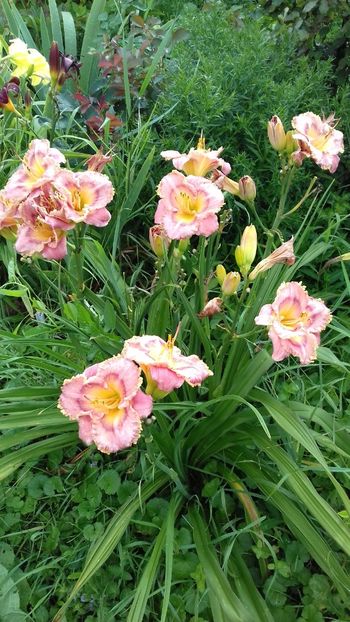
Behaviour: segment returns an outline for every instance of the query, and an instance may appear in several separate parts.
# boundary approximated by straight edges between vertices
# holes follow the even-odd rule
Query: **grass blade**
[[[214,600],[219,603],[224,614],[224,619],[233,622],[251,622],[250,614],[243,604],[234,592],[218,561],[215,551],[208,539],[207,527],[196,508],[192,507],[189,513],[190,522],[192,526],[194,539],[199,559],[205,574],[208,590]]]
[[[77,41],[75,25],[73,17],[71,13],[66,11],[62,11],[62,16],[64,36],[64,50],[66,54],[71,54],[75,59],[77,56]]]
[[[55,0],[48,0],[49,9],[50,13],[51,25],[52,37],[54,41],[56,41],[60,50],[63,50],[63,41],[61,25],[60,20],[60,15],[58,10],[57,5]]]
[[[168,515],[166,520],[163,524],[157,537],[150,557],[145,568],[141,578],[138,584],[131,608],[128,615],[127,622],[141,622],[144,617],[148,598],[156,577],[159,570],[159,561],[166,542],[168,547],[169,525],[172,529],[172,542],[173,544],[174,521],[181,507],[182,499],[179,495],[171,499],[169,506]],[[172,563],[170,569],[170,577],[168,577],[169,587],[171,587],[171,577]],[[167,597],[169,603],[170,589]]]
[[[89,15],[87,19],[84,36],[81,49],[80,59],[82,63],[80,78],[80,88],[87,94],[89,93],[91,84],[97,73],[97,59],[95,55],[89,54],[90,49],[95,46],[100,32],[99,23],[99,16],[104,10],[106,0],[94,0],[91,7]]]

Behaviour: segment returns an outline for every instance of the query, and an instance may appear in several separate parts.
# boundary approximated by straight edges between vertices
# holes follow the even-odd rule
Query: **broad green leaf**
[[[36,49],[35,43],[20,13],[15,5],[14,0],[2,0],[2,8],[8,21],[11,32],[16,36],[20,38],[30,47]]]
[[[41,44],[43,53],[47,59],[49,56],[50,46],[52,41],[52,37],[49,32],[47,25],[45,16],[42,8],[40,8],[40,22]]]

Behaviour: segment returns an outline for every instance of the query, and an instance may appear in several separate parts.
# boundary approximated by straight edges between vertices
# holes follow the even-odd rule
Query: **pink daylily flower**
[[[68,202],[68,195],[64,188],[59,189],[50,182],[47,182],[39,188],[33,190],[19,206],[18,210],[18,214],[22,221],[30,224],[34,227],[36,218],[56,229],[68,230],[73,228],[75,224],[69,219],[70,213],[70,205]]]
[[[110,212],[106,209],[106,205],[111,201],[114,195],[114,190],[112,184],[106,175],[93,171],[89,171],[74,173],[68,170],[61,170],[55,181],[55,187],[63,189],[68,193],[68,199],[69,207],[66,211],[68,219],[74,223],[82,222],[99,227],[106,226],[111,218]]]
[[[315,360],[317,348],[320,342],[320,333],[332,319],[331,313],[322,300],[311,297],[300,283],[295,282],[281,284],[277,291],[276,297],[273,303],[264,305],[255,319],[256,325],[264,325],[269,327],[268,335],[272,342],[273,346],[272,358],[276,361],[280,361],[290,355],[297,356],[302,364],[308,364]]]
[[[17,227],[17,205],[9,200],[3,189],[0,193],[0,232],[5,235],[7,230],[11,230],[15,231]]]
[[[219,156],[223,150],[223,146],[216,150],[201,148],[200,149],[201,141],[200,139],[197,149],[191,148],[187,154],[181,154],[180,152],[173,150],[169,150],[161,152],[161,156],[166,160],[172,160],[173,166],[177,169],[183,171],[188,175],[199,176],[205,177],[209,173],[221,167],[223,174],[227,175],[231,170],[230,164],[228,163]]]
[[[15,246],[18,253],[25,256],[32,256],[37,254],[46,259],[50,259],[59,260],[66,256],[67,252],[66,239],[65,232],[60,229],[55,229],[37,217],[33,224],[23,224],[19,226],[18,235]]]
[[[206,237],[217,231],[219,224],[217,215],[224,203],[224,196],[217,186],[207,179],[191,175],[187,177],[177,171],[173,171],[164,177],[159,184],[158,193],[160,199],[155,215],[155,223],[163,225],[166,235],[171,239],[181,239],[188,238],[194,235],[202,235]]]
[[[311,112],[307,112],[294,117],[292,121],[292,127],[297,131],[293,134],[293,138],[298,141],[299,148],[291,155],[295,162],[300,165],[305,157],[311,157],[323,170],[328,170],[332,173],[336,172],[340,159],[338,154],[344,152],[343,133],[334,128],[334,119],[333,115],[327,119],[322,120],[319,116]]]
[[[15,202],[19,202],[25,199],[31,191],[41,186],[43,183],[54,180],[60,169],[60,164],[65,162],[65,157],[58,149],[50,147],[49,141],[45,139],[35,139],[30,143],[28,151],[23,158],[22,163],[19,167],[12,175],[4,189],[9,200]]]
[[[162,397],[177,388],[181,387],[185,381],[191,386],[198,386],[208,377],[214,374],[208,367],[198,356],[194,355],[186,356],[182,354],[179,348],[174,345],[174,339],[170,337],[167,342],[157,336],[147,335],[139,337],[136,336],[126,341],[122,353],[125,358],[133,361],[139,365],[145,374],[148,382],[146,392],[153,394],[156,397]]]
[[[140,389],[142,381],[139,368],[132,362],[119,355],[89,367],[82,373],[64,381],[58,406],[62,413],[72,420],[77,420],[79,427],[79,436],[83,442],[90,446],[93,442],[101,452],[109,454],[131,446],[137,442],[141,434],[142,420],[150,415],[152,410],[152,397],[143,393]]]

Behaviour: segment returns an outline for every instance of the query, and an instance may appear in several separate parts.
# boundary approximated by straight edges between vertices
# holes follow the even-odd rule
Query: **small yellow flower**
[[[17,67],[13,72],[14,76],[19,77],[26,75],[29,77],[33,86],[37,86],[42,82],[47,84],[50,80],[50,76],[49,65],[45,58],[36,49],[30,48],[20,39],[16,38],[11,41],[8,52],[9,60]]]

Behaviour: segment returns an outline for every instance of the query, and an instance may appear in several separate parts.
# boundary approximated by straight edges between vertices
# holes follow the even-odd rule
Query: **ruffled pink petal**
[[[301,364],[308,364],[312,362],[316,359],[317,355],[317,349],[319,342],[315,334],[305,332],[302,336],[298,337],[292,337],[288,342],[288,346],[290,354],[294,355],[300,359]]]
[[[157,363],[159,359],[159,354],[162,348],[166,347],[166,342],[158,336],[148,335],[141,336],[136,336],[126,340],[122,351],[121,356],[133,361],[139,365],[151,365]]]
[[[155,216],[155,223],[163,225],[167,236],[171,239],[184,239],[196,235],[209,235],[218,229],[218,220],[212,216],[220,210],[224,203],[224,197],[220,189],[213,183],[207,179],[193,175],[186,177],[177,171],[173,171],[162,179],[159,185],[158,193],[161,198]]]
[[[151,414],[153,406],[153,400],[150,395],[146,395],[143,391],[139,390],[136,394],[131,403],[132,407],[137,413],[141,419],[146,418]]]
[[[84,204],[85,209],[93,208],[95,210],[103,208],[111,201],[114,195],[114,191],[112,183],[106,175],[93,171],[77,172],[75,175]]]
[[[304,287],[298,282],[291,282],[289,283],[283,283],[278,289],[276,298],[272,305],[272,310],[277,314],[283,312],[284,314],[291,313],[298,315],[305,310],[308,300],[308,295],[306,292]]]
[[[141,433],[141,419],[133,408],[129,406],[120,417],[116,418],[115,422],[111,425],[106,423],[105,419],[98,420],[94,420],[92,424],[93,434],[93,439],[98,449],[102,452],[108,454],[122,450],[129,447],[137,442]]]
[[[272,357],[276,362],[280,361],[289,356],[290,352],[288,345],[288,341],[280,338],[274,329],[275,328],[270,328],[268,335],[272,342],[273,348]]]
[[[84,414],[89,413],[89,404],[86,400],[83,394],[84,380],[83,373],[70,379],[65,380],[62,386],[61,393],[58,403],[58,407],[63,413],[71,419],[75,420]]]
[[[168,161],[181,156],[182,155],[179,151],[173,150],[165,150],[160,153],[161,157]]]
[[[198,224],[194,221],[189,223],[176,220],[176,216],[168,210],[163,218],[155,220],[155,224],[162,224],[164,228],[165,232],[169,239],[174,240],[187,239],[191,237],[192,235],[196,235],[198,231]]]
[[[52,242],[50,242],[46,245],[44,247],[41,254],[46,259],[59,260],[63,258],[67,255],[67,244],[65,235]]]
[[[91,225],[99,227],[103,227],[107,225],[111,218],[111,214],[106,208],[102,208],[94,211],[86,216],[85,223]]]
[[[174,371],[166,367],[156,366],[158,365],[154,365],[150,367],[150,373],[153,380],[157,385],[160,390],[166,393],[170,392],[177,388],[181,387],[185,380],[185,378],[179,375]]]
[[[317,348],[320,342],[320,332],[324,329],[331,319],[330,311],[322,301],[309,296],[305,289],[300,283],[292,282],[282,284],[277,291],[277,295],[272,305],[264,305],[255,320],[256,324],[269,326],[269,336],[273,345],[273,359],[279,361],[290,355],[298,357],[302,365],[316,360]]]
[[[255,318],[255,324],[268,326],[272,324],[274,316],[274,314],[272,310],[272,305],[270,304],[266,304],[261,308],[259,314]]]
[[[306,312],[309,317],[308,326],[308,330],[311,332],[318,333],[326,328],[326,327],[332,318],[330,311],[326,306],[322,300],[313,298],[310,297],[307,304],[306,308]]]
[[[293,118],[292,125],[296,132],[293,136],[298,142],[300,149],[291,155],[298,165],[302,162],[303,157],[310,157],[323,169],[334,173],[338,166],[340,160],[338,154],[344,152],[343,133],[333,127],[334,119],[332,115],[328,119],[323,120],[317,115],[311,112],[307,112]]]
[[[174,347],[174,355],[173,370],[184,378],[189,385],[194,386],[198,386],[208,377],[213,375],[213,373],[203,361],[196,355],[184,356],[179,349]]]
[[[90,416],[86,415],[87,416],[80,416],[78,420],[78,424],[79,428],[78,432],[79,434],[79,438],[87,445],[92,445],[93,439],[92,420]]]
[[[210,214],[207,216],[198,223],[197,234],[207,237],[217,231],[219,227],[219,222],[217,216],[213,214]]]
[[[11,200],[18,202],[24,200],[30,191],[41,186],[42,184],[53,180],[60,171],[60,164],[65,162],[65,158],[63,154],[55,148],[51,148],[48,140],[44,139],[35,139],[30,143],[29,148],[23,159],[23,163],[11,176],[6,186],[6,191]]]

